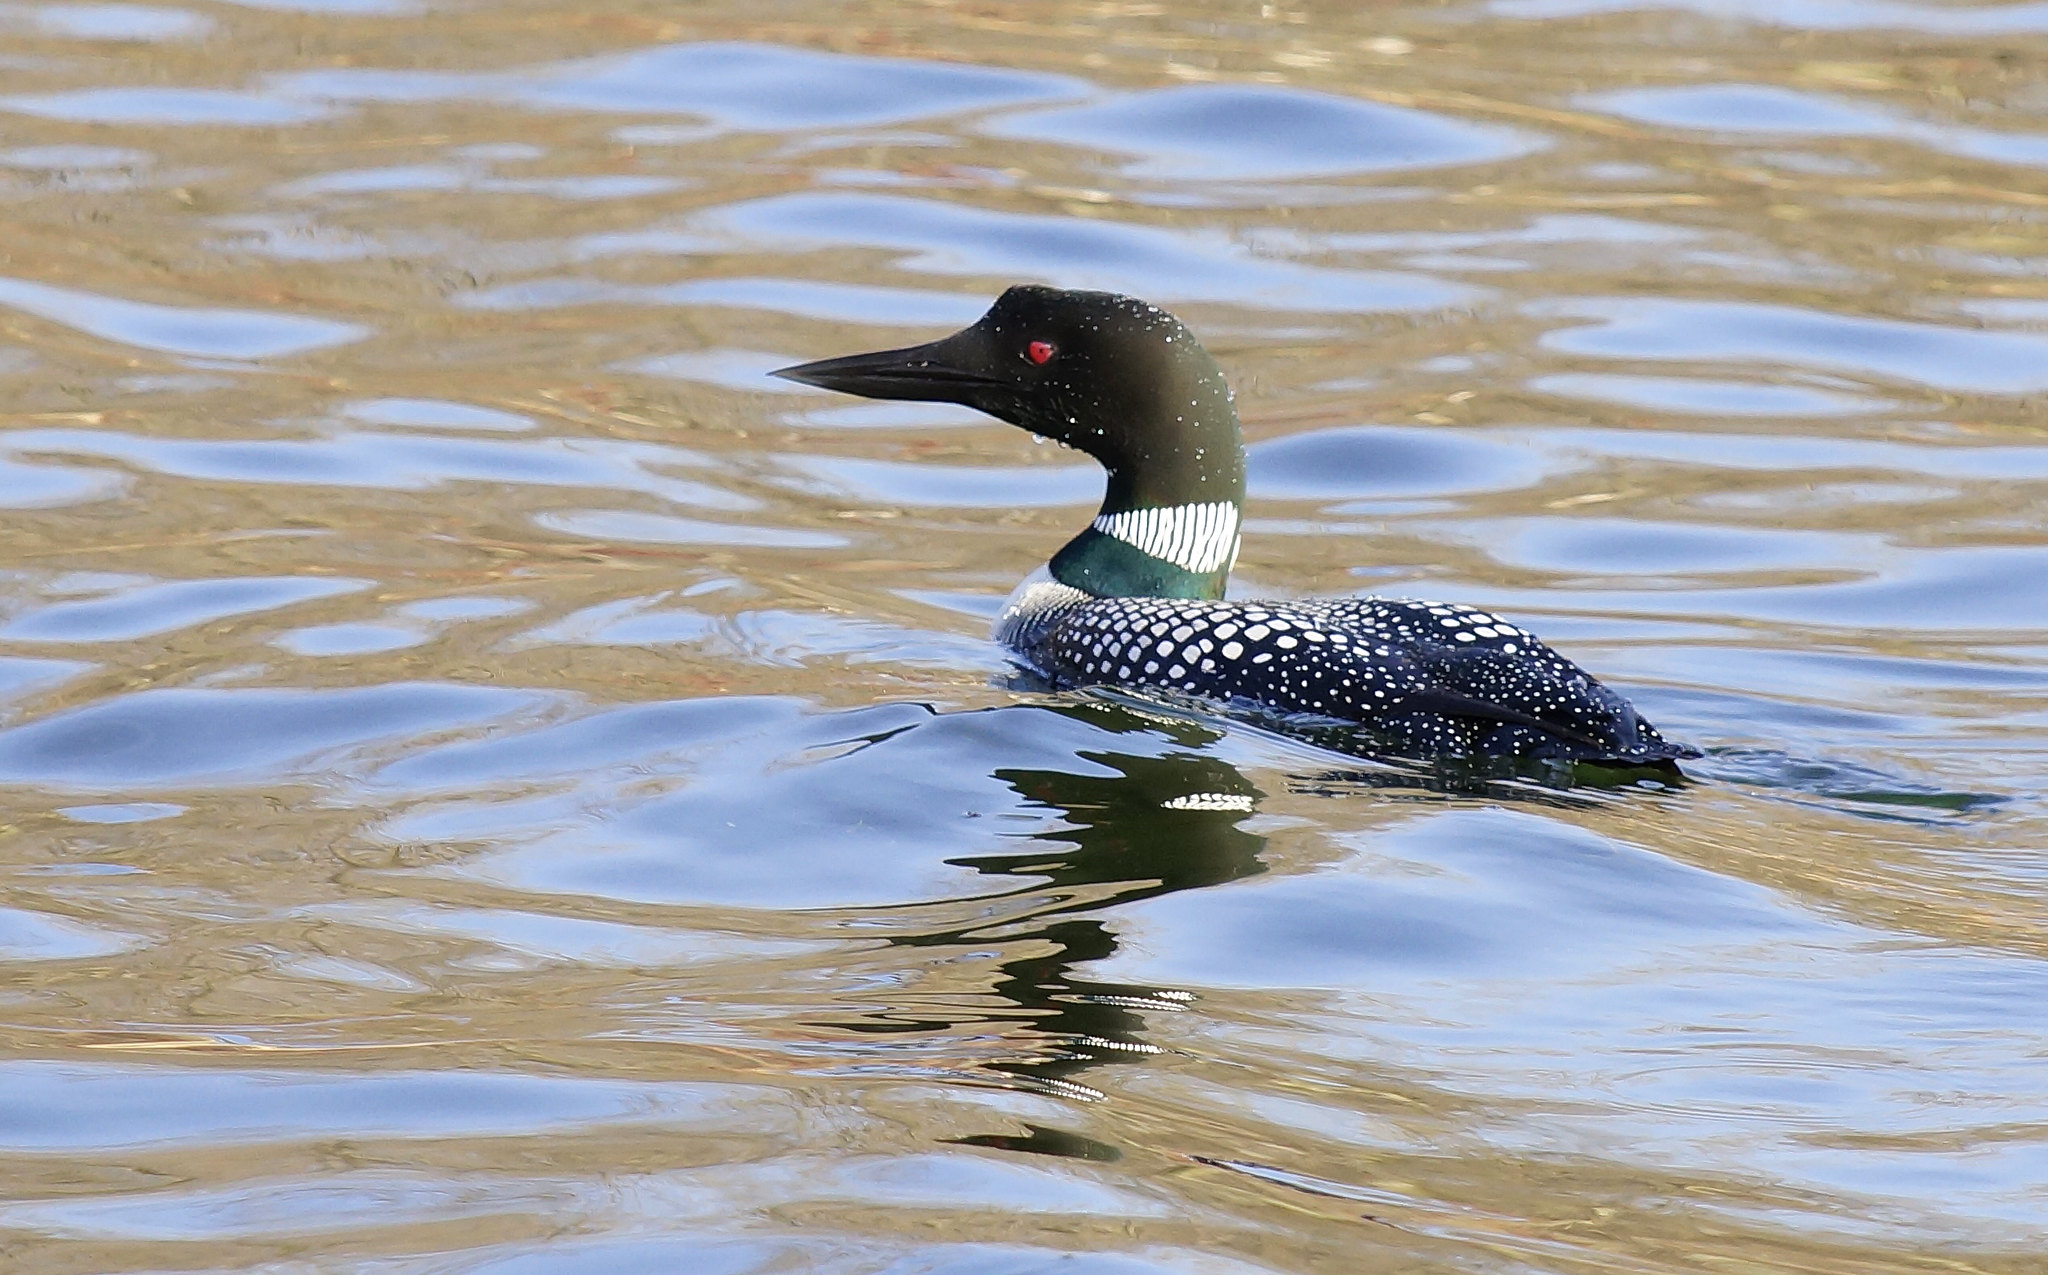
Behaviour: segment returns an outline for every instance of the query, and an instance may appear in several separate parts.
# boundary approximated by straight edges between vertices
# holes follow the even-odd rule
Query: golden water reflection
[[[345,0],[295,5],[18,4],[0,10],[0,1068],[0,1264],[40,1271],[1694,1271],[2030,1271],[2048,1228],[2042,1004],[2048,333],[2038,6],[1849,0],[1507,0],[1457,5],[916,3],[472,8]],[[1020,278],[1134,291],[1185,316],[1233,377],[1252,450],[1243,591],[1420,593],[1520,616],[1709,754],[1691,784],[1652,791],[1450,783],[1221,720],[1018,688],[983,634],[999,599],[1089,514],[1094,471],[964,410],[835,400],[764,378],[773,366],[935,334]]]

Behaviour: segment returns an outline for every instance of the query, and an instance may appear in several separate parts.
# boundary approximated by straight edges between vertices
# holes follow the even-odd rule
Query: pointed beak
[[[989,374],[979,335],[972,328],[934,342],[912,347],[831,358],[775,370],[769,375],[811,386],[876,399],[956,402],[975,406],[981,392],[1000,387],[1007,382]]]

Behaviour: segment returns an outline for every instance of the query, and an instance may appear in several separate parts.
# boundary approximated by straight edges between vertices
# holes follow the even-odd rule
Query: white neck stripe
[[[1099,515],[1093,523],[1096,530],[1188,571],[1204,575],[1233,565],[1239,542],[1239,512],[1234,502],[1219,502],[1139,509]]]

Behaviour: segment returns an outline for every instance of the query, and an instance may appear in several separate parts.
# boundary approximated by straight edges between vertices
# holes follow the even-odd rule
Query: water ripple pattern
[[[425,0],[252,0],[211,4],[0,4],[0,799],[0,1266],[31,1271],[535,1275],[539,1272],[1599,1275],[1724,1271],[2035,1275],[2048,1231],[2048,415],[2048,107],[2039,72],[2048,5],[1967,0],[1472,0],[1464,4],[452,5]],[[1008,590],[1095,513],[1099,469],[959,407],[847,400],[765,377],[788,362],[936,337],[1021,279],[1132,292],[1176,309],[1236,386],[1250,457],[1240,594],[1388,593],[1475,604],[1532,627],[1706,753],[1685,785],[1547,787],[1380,762],[1203,707],[1044,691],[1019,680],[986,633]]]

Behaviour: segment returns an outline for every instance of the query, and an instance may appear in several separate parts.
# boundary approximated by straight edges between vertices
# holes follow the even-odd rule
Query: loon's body
[[[1467,606],[1372,598],[1225,602],[1222,593],[1237,555],[1244,488],[1244,453],[1232,396],[1215,362],[1178,320],[1147,303],[1114,294],[1011,287],[973,327],[928,345],[814,362],[778,372],[789,379],[875,398],[955,401],[1088,452],[1108,470],[1107,494],[1097,519],[1011,597],[995,635],[1056,685],[1148,688],[1357,723],[1389,753],[1412,756],[1525,757],[1661,765],[1696,752],[1664,740],[1628,702],[1518,627]]]

